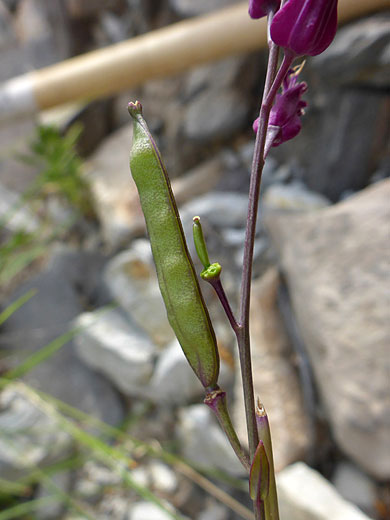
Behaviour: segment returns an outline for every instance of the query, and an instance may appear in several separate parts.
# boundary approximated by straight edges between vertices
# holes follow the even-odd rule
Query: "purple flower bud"
[[[275,147],[295,137],[301,129],[301,122],[300,118],[303,114],[307,103],[300,98],[307,89],[307,84],[304,82],[298,82],[297,77],[300,71],[301,67],[296,71],[291,68],[283,83],[282,93],[277,95],[273,106],[271,110],[269,121],[269,125],[274,131],[277,127],[279,130],[273,138],[272,145]],[[259,119],[256,119],[253,124],[254,131],[257,132],[259,124]]]
[[[270,30],[271,37],[275,44],[290,50],[297,55],[317,55],[323,52],[331,43],[335,35],[337,27],[337,0],[288,0],[283,6],[275,15],[272,22]]]
[[[272,11],[276,11],[280,6],[280,0],[249,0],[249,14],[251,18],[257,19],[268,15]]]

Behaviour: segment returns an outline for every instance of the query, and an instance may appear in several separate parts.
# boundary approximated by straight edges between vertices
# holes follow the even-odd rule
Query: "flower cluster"
[[[307,103],[300,98],[307,90],[307,83],[298,81],[298,75],[302,67],[297,70],[291,68],[283,83],[282,93],[277,95],[269,117],[269,131],[272,131],[272,146],[275,147],[295,137],[301,131],[301,123],[300,118],[303,114]],[[259,124],[259,117],[253,124],[254,131],[257,132]]]
[[[260,18],[276,11],[270,26],[270,34],[274,43],[298,55],[316,55],[322,53],[330,44],[335,36],[337,25],[337,6],[338,0],[288,0],[280,7],[281,2],[276,0],[249,0],[249,13],[252,18]]]
[[[331,43],[335,35],[337,27],[337,6],[338,0],[287,0],[283,2],[276,0],[249,0],[249,13],[252,18],[258,18],[272,14],[269,20],[269,31],[271,39],[277,46],[283,48],[291,63],[294,58],[298,56],[309,55],[313,56],[322,53]],[[271,146],[277,146],[297,135],[301,128],[300,118],[307,103],[301,99],[302,95],[307,89],[307,83],[298,81],[297,77],[301,69],[297,70],[290,69],[283,81],[281,94],[277,94],[270,113],[265,151],[265,156]],[[253,128],[256,133],[259,126],[259,118],[253,123]]]

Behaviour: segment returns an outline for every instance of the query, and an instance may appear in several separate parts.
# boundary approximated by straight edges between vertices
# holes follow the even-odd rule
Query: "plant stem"
[[[226,314],[233,330],[237,334],[239,326],[234,315],[227,297],[221,282],[220,278],[214,278],[216,279],[211,279],[205,280],[212,286],[215,291]]]
[[[259,117],[259,126],[256,137],[250,184],[246,232],[244,246],[243,270],[241,284],[240,314],[239,327],[236,334],[238,345],[243,387],[250,460],[253,459],[259,440],[256,421],[250,343],[249,314],[253,256],[261,178],[264,165],[264,152],[267,135],[268,124],[271,108],[278,91],[296,55],[286,51],[280,69],[276,74],[279,48],[269,40],[270,50],[265,85]],[[264,510],[258,502],[254,501],[255,520],[266,520]],[[268,19],[269,28],[272,20],[272,15]]]
[[[275,70],[277,62],[278,48],[275,44],[271,44],[270,58],[268,63],[264,94],[259,117],[259,126],[256,138],[251,175],[246,233],[244,247],[243,271],[241,285],[241,299],[239,327],[237,337],[242,377],[250,457],[253,458],[258,442],[258,437],[256,425],[250,347],[249,323],[250,292],[252,271],[253,253],[261,176],[264,164],[264,152],[269,116],[273,101],[280,86],[293,60],[294,55],[286,54],[279,70],[275,78]]]
[[[226,400],[226,392],[218,388],[218,389],[208,393],[203,402],[210,407],[216,416],[232,447],[240,461],[249,474],[250,469],[250,464],[248,456],[243,449],[236,434],[228,412]]]

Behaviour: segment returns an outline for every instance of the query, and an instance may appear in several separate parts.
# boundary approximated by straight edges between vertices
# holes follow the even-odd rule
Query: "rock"
[[[14,191],[21,195],[25,193],[30,187],[37,175],[37,167],[30,164],[23,163],[18,156],[29,153],[29,143],[34,136],[35,128],[35,122],[30,118],[26,117],[19,120],[0,125],[0,156],[1,182],[2,186],[9,190]]]
[[[354,506],[343,499],[328,481],[317,472],[301,462],[286,468],[277,475],[277,484],[280,516],[281,520],[370,520],[367,516]]]
[[[201,92],[208,89],[220,89],[220,90],[228,88],[236,81],[239,76],[240,70],[243,66],[243,58],[240,56],[229,57],[229,58],[217,61],[217,62],[196,67],[188,73],[185,79],[184,91],[184,95],[186,102]]]
[[[172,187],[178,207],[179,206],[193,199],[213,190],[224,174],[224,160],[220,153],[214,158],[205,161],[199,164],[183,176],[175,179],[172,182]]]
[[[213,501],[210,502],[202,512],[198,515],[197,520],[227,520],[229,514],[227,510],[223,505]]]
[[[0,184],[0,220],[6,219],[2,225],[4,225],[6,229],[12,232],[22,231],[31,233],[37,231],[39,227],[39,220],[29,208],[26,204],[21,201],[21,197],[15,192],[6,188]]]
[[[53,496],[53,484],[56,488],[56,491],[66,496],[70,492],[74,476],[73,476],[71,471],[59,471],[49,476],[51,481],[50,485],[41,484],[35,497],[37,500],[44,499],[50,496]],[[40,520],[57,520],[62,517],[65,507],[64,501],[60,500],[58,495],[58,499],[46,503],[42,503],[35,508],[35,513]]]
[[[344,452],[374,478],[384,480],[390,477],[390,453],[388,449],[390,402],[388,393],[389,367],[388,347],[390,338],[388,318],[389,300],[387,285],[389,266],[384,257],[388,236],[390,181],[385,180],[332,207],[302,215],[285,215],[273,213],[266,221],[286,278],[296,319],[312,365],[320,393],[337,443]]]
[[[255,395],[259,396],[268,413],[272,433],[275,468],[277,472],[293,462],[302,459],[311,447],[313,440],[309,422],[305,410],[299,379],[292,362],[293,351],[285,330],[277,305],[277,294],[280,281],[276,268],[270,268],[263,276],[252,285],[251,322],[251,340],[252,362]],[[237,360],[234,413],[233,415],[237,433],[242,444],[247,445],[247,435],[241,379],[239,364]]]
[[[150,384],[153,397],[157,402],[171,405],[188,403],[197,397],[201,397],[204,393],[203,388],[194,373],[185,357],[178,341],[175,338],[172,343],[165,348],[161,353],[158,359]]]
[[[52,415],[40,407],[34,399],[34,394],[23,391],[23,387],[10,384],[0,395],[0,478],[13,481],[20,478],[38,467],[53,463],[68,455],[73,442],[69,435],[64,431],[60,422]]]
[[[12,22],[12,18],[8,10],[3,3],[0,3],[0,52],[3,52],[4,48],[9,47],[10,41],[15,44],[16,36],[14,26]]]
[[[217,139],[225,139],[231,137],[244,127],[247,121],[249,110],[249,103],[245,103],[242,94],[239,90],[230,89],[228,90],[208,89],[202,92],[192,100],[187,105],[183,121],[183,131],[185,138],[199,142],[210,144],[210,141]]]
[[[185,232],[187,237],[191,237],[192,231],[192,220],[193,216],[198,215],[210,225],[219,228],[242,228],[245,226],[248,204],[248,197],[243,194],[239,194],[231,192],[211,192],[199,197],[195,198],[184,205],[180,208],[180,212]]]
[[[66,22],[63,15],[63,11],[60,7],[61,2],[58,0],[54,0],[48,3],[43,0],[23,0],[18,7],[15,18],[15,23],[17,30],[19,43],[26,53],[26,59],[30,68],[41,68],[63,60],[69,57],[70,49],[70,39],[66,27]]]
[[[314,60],[312,65],[319,74],[326,76],[327,81],[343,85],[357,85],[376,88],[385,88],[390,86],[390,14],[385,12],[358,20],[339,29],[331,46]],[[344,67],[347,61],[349,67]]]
[[[332,477],[332,483],[340,495],[346,500],[354,504],[367,513],[374,515],[374,507],[376,500],[376,491],[374,482],[358,468],[349,462],[343,461],[338,464]]]
[[[313,147],[313,152],[309,157],[308,167],[304,174],[303,179],[309,188],[324,195],[333,201],[339,200],[341,194],[347,190],[360,190],[368,185],[372,175],[380,166],[382,157],[388,156],[388,144],[390,136],[389,123],[390,116],[389,103],[389,94],[383,91],[377,90],[350,89],[330,90],[331,95],[327,95],[327,105],[332,108],[317,126],[315,143]],[[371,128],[367,134],[366,128]]]
[[[127,517],[127,520],[172,520],[172,515],[164,511],[156,505],[150,502],[139,502],[132,506],[130,512]],[[173,511],[173,509],[167,505],[167,508]]]
[[[131,325],[115,308],[111,310],[83,313],[77,318],[76,325],[82,329],[75,339],[76,349],[81,359],[90,367],[103,374],[120,390],[128,396],[148,397],[149,393],[147,386],[152,373],[155,353],[155,347],[142,331]]]
[[[191,0],[169,0],[170,6],[179,16],[186,17],[196,16],[201,15],[225,7],[230,4],[234,3],[235,0],[198,0],[196,3]]]
[[[225,435],[210,410],[204,404],[200,404],[182,408],[179,413],[179,420],[177,426],[177,434],[181,443],[181,449],[183,456],[189,460],[195,461],[197,466],[212,469],[219,469],[235,476],[241,476],[245,474],[245,470],[237,458]]]
[[[154,489],[162,493],[169,494],[173,494],[178,487],[178,479],[175,473],[170,466],[159,461],[152,461],[148,467],[151,477],[151,484]]]
[[[183,405],[203,396],[204,390],[187,361],[179,343],[176,338],[159,355],[152,378],[150,382],[150,386],[153,400],[161,404],[178,405]],[[227,385],[231,378],[231,369],[221,360],[221,368],[219,380],[219,384],[223,387]]]
[[[141,239],[133,242],[131,249],[124,251],[113,258],[108,264],[104,272],[104,280],[113,297],[138,326],[145,330],[152,340],[158,345],[165,345],[174,338],[174,334],[168,322],[164,305],[160,292],[149,242]]]
[[[267,209],[295,210],[300,211],[310,211],[326,207],[330,204],[329,200],[321,194],[313,192],[306,188],[302,182],[294,181],[289,184],[274,184],[270,186],[264,194],[263,201]]]
[[[65,0],[65,7],[70,17],[78,20],[85,19],[98,15],[101,10],[108,8],[115,9],[121,4],[123,4],[123,0],[89,0],[87,3],[83,1],[77,0]]]
[[[34,288],[37,293],[5,322],[2,329],[1,347],[11,349],[14,363],[19,363],[27,356],[41,349],[69,330],[72,322],[82,311],[81,294],[92,299],[96,281],[100,274],[104,260],[96,253],[80,253],[71,249],[59,248],[53,253],[45,270],[21,285],[9,299],[10,302]],[[116,424],[121,421],[123,412],[122,405],[117,393],[106,379],[97,375],[81,362],[74,349],[74,345],[70,337],[59,350],[24,376],[24,380],[43,391],[110,424]]]
[[[103,238],[112,248],[116,248],[127,241],[134,233],[140,232],[144,227],[137,189],[130,173],[129,164],[129,152],[132,140],[132,123],[121,128],[107,138],[92,157],[88,167],[87,178],[90,184],[96,211],[102,227]]]

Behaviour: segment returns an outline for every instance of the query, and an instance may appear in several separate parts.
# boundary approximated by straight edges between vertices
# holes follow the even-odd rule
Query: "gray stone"
[[[50,485],[41,484],[35,497],[37,500],[46,498],[53,495],[53,484],[56,488],[56,490],[64,495],[69,495],[74,477],[71,471],[65,470],[50,475]],[[36,516],[41,520],[57,520],[62,517],[63,514],[66,507],[63,501],[58,496],[57,500],[53,500],[47,503],[42,503],[37,506],[35,510]]]
[[[45,270],[20,286],[10,298],[9,302],[24,294],[31,289],[36,289],[36,294],[6,321],[2,328],[1,347],[12,350],[12,359],[16,365],[27,356],[39,350],[69,330],[72,322],[82,311],[81,293],[87,298],[92,298],[97,278],[100,274],[103,262],[101,257],[94,253],[80,253],[71,249],[59,248],[51,257]],[[75,351],[70,337],[59,350],[24,376],[24,380],[43,391],[111,424],[117,424],[122,418],[123,411],[121,402],[116,391],[104,377],[96,375],[80,360]]]
[[[191,236],[192,220],[195,215],[198,215],[209,224],[218,228],[242,228],[245,226],[248,204],[248,198],[246,195],[229,192],[212,192],[196,198],[187,203],[180,208],[180,212],[186,236]]]
[[[19,42],[26,55],[26,59],[30,68],[41,68],[63,60],[69,56],[70,50],[70,40],[62,10],[60,6],[59,0],[53,0],[48,3],[44,0],[23,0],[16,11],[15,22],[17,29]]]
[[[213,501],[207,505],[205,509],[201,512],[197,518],[197,520],[227,520],[229,514],[227,509],[223,505]]]
[[[34,400],[33,393],[29,394],[23,391],[23,387],[15,385],[10,385],[0,394],[0,477],[7,480],[15,480],[43,465],[53,463],[68,455],[73,442],[69,435],[64,431],[59,421],[44,410]]]
[[[153,376],[150,382],[153,399],[158,402],[172,405],[188,403],[195,398],[203,396],[204,390],[185,357],[178,341],[175,338],[172,343],[165,348],[161,353],[158,359]]]
[[[238,90],[233,89],[229,90],[209,89],[201,93],[188,103],[184,116],[183,125],[183,133],[186,138],[202,143],[208,143],[214,139],[224,139],[231,137],[244,127],[248,117],[249,109],[249,104]]]
[[[29,188],[37,176],[37,170],[36,166],[24,163],[18,157],[19,154],[25,154],[29,153],[29,143],[33,137],[35,132],[35,123],[33,119],[25,117],[14,121],[7,122],[7,124],[0,124],[0,159],[1,183],[3,187],[19,194],[24,194]]]
[[[127,241],[134,233],[138,233],[144,229],[143,216],[141,211],[137,189],[130,173],[129,164],[129,151],[132,140],[132,123],[121,128],[107,138],[92,157],[89,164],[86,176],[90,185],[96,211],[102,227],[103,238],[108,245],[114,248]]]
[[[326,207],[330,204],[329,200],[321,194],[313,192],[306,188],[302,182],[294,181],[288,184],[274,184],[269,187],[264,194],[263,201],[267,209],[293,210],[298,211],[310,211]]]
[[[15,192],[6,188],[0,184],[0,220],[3,222],[6,229],[12,232],[22,231],[31,233],[37,231],[39,226],[39,220],[29,208],[26,204],[21,201],[21,197]]]
[[[231,475],[238,476],[244,475],[246,471],[238,460],[225,435],[211,412],[204,403],[183,408],[179,411],[179,420],[177,426],[177,434],[181,444],[181,450],[184,457],[195,462],[198,466],[213,469],[219,469],[226,472]]]
[[[251,341],[252,363],[255,395],[259,397],[267,412],[272,432],[274,460],[276,472],[290,464],[303,458],[311,448],[313,441],[310,425],[305,411],[300,382],[292,363],[293,350],[285,330],[277,305],[277,294],[280,281],[276,270],[272,267],[263,276],[252,285],[251,324]],[[237,359],[235,394],[233,416],[237,433],[243,445],[247,445],[247,436],[243,396],[239,364]]]
[[[130,324],[115,308],[114,310],[100,311],[81,314],[76,321],[76,325],[82,329],[75,339],[76,349],[81,359],[90,367],[103,374],[119,389],[128,396],[148,397],[149,393],[147,386],[153,370],[153,363],[156,349],[145,334],[140,330]]]
[[[388,289],[389,265],[385,257],[388,249],[388,236],[390,181],[385,180],[332,207],[302,215],[270,215],[267,222],[283,270],[286,276],[294,311],[313,369],[334,436],[340,448],[367,472],[379,480],[390,477],[390,453],[388,446],[390,435],[390,399],[388,390],[390,369],[388,350],[390,332],[388,311],[390,303]]]
[[[184,17],[188,17],[201,15],[224,7],[235,2],[235,0],[198,0],[195,2],[192,0],[168,0],[173,10],[179,15]]]
[[[166,512],[156,505],[152,503],[148,502],[139,502],[132,506],[130,512],[127,517],[127,520],[172,520],[172,515]],[[165,506],[174,513],[174,509],[168,504]]]
[[[347,190],[357,191],[367,186],[373,173],[380,167],[382,158],[389,155],[388,148],[390,137],[389,122],[390,118],[389,101],[389,94],[380,90],[369,90],[357,89],[330,90],[326,97],[326,113],[322,120],[317,122],[316,139],[312,147],[313,153],[308,156],[308,166],[302,178],[309,188],[324,195],[333,201],[339,200],[341,194]]]
[[[337,465],[332,477],[332,482],[336,489],[344,499],[354,504],[367,513],[374,515],[374,511],[376,499],[376,492],[375,483],[365,474],[358,468],[349,462],[343,461]]]
[[[281,520],[370,520],[366,515],[357,508],[343,499],[328,481],[317,472],[306,465],[300,462],[286,468],[277,475],[277,482],[280,516]]]
[[[185,99],[188,100],[200,93],[201,91],[212,88],[213,89],[225,89],[231,86],[237,78],[240,70],[243,65],[243,58],[241,57],[234,56],[216,62],[198,67],[189,72],[185,79],[184,92]]]
[[[173,469],[169,466],[159,461],[153,461],[149,464],[148,468],[151,478],[151,484],[154,489],[162,493],[169,494],[173,494],[178,487],[178,478]]]
[[[185,357],[179,342],[175,338],[172,343],[165,348],[159,355],[150,384],[152,399],[157,402],[171,405],[188,403],[204,395],[204,390]],[[219,384],[224,387],[230,382],[232,373],[229,367],[222,360],[219,380]]]
[[[124,251],[113,258],[108,264],[104,272],[104,280],[113,297],[138,326],[145,330],[152,340],[159,345],[163,345],[169,342],[174,338],[174,334],[168,322],[164,305],[157,281],[157,277],[149,242],[141,239],[133,242],[131,249]]]
[[[330,82],[345,85],[357,84],[377,88],[390,87],[390,14],[385,12],[353,22],[339,29],[334,40],[329,48],[312,62],[312,66]],[[344,67],[347,62],[349,67]]]

